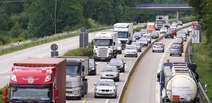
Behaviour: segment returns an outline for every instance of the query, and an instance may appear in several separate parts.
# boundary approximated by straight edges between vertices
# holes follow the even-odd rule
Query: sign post
[[[81,30],[79,42],[80,46],[80,48],[83,48],[88,47],[88,34],[87,30],[83,27]]]

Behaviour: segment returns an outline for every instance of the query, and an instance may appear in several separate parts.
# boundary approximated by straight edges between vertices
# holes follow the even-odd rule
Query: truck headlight
[[[11,80],[15,81],[16,82],[17,82],[16,75],[12,75],[11,78]]]
[[[47,77],[46,75],[45,82],[49,82],[51,79],[51,75],[48,75]]]

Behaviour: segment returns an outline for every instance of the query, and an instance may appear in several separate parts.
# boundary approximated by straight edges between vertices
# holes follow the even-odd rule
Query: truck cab
[[[160,30],[162,27],[167,25],[168,23],[168,16],[156,16],[156,30]]]
[[[155,23],[153,22],[148,22],[147,25],[147,32],[150,33],[156,30],[155,25]]]
[[[50,58],[29,58],[22,61],[15,63],[11,70],[12,72],[9,83],[9,92],[7,92],[8,90],[6,87],[4,90],[4,95],[3,100],[7,101],[9,103],[65,103],[65,76],[63,75],[65,72],[65,60],[61,58],[54,59]],[[9,98],[7,98],[7,93],[9,93]]]
[[[66,67],[66,99],[80,99],[86,95],[88,90],[88,86],[87,79],[85,78],[87,74],[88,70],[88,58],[82,58],[70,57],[66,57],[66,62],[67,60]]]
[[[117,36],[118,43],[122,45],[122,49],[124,49],[125,48],[126,44],[130,44],[132,42],[133,38],[133,23],[117,23],[115,24],[114,25],[114,32],[117,32],[118,34],[118,38]]]
[[[95,60],[110,60],[112,58],[117,56],[117,49],[116,45],[117,33],[115,32],[100,32],[96,34],[94,39],[93,42],[94,43],[93,54]]]

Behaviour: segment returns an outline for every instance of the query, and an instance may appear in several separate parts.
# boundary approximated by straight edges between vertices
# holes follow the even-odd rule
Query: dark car
[[[89,59],[89,63],[88,74],[91,75],[96,75],[96,64],[94,59]]]
[[[120,72],[125,72],[125,64],[123,60],[119,58],[113,58],[113,60],[112,58],[108,64],[111,66],[115,66],[119,69],[117,70],[120,70]]]
[[[172,38],[173,40],[174,36],[173,31],[172,30],[168,30],[165,35],[165,38]]]
[[[160,38],[159,37],[159,36],[158,32],[154,31],[151,33],[151,38],[154,39]]]

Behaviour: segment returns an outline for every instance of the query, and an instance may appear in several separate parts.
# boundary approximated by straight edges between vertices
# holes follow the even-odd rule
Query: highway
[[[3,55],[0,56],[0,63],[1,67],[0,74],[0,88],[1,88],[6,85],[9,81],[10,70],[14,62],[25,59],[25,58],[32,57],[50,57],[50,45],[54,43],[58,44],[59,47],[58,52],[59,50],[59,55],[62,55],[69,50],[79,48],[79,36],[77,36],[75,37],[69,38],[53,42],[51,42],[46,44],[40,45],[33,47],[25,49],[15,52]],[[90,41],[94,38],[94,34],[97,32],[92,32],[94,33],[89,33],[89,41]],[[108,30],[103,30],[106,31],[112,31],[112,29],[106,29]]]

